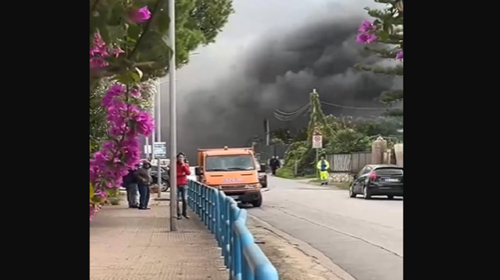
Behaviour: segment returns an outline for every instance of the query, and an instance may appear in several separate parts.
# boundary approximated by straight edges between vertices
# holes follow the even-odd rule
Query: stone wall
[[[330,173],[330,182],[338,183],[345,182],[349,182],[353,180],[353,176],[348,173]]]

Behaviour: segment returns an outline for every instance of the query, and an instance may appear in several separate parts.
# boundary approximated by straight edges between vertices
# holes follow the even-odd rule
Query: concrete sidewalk
[[[195,214],[190,212],[191,220],[178,220],[178,232],[169,232],[169,207],[168,202],[152,202],[151,210],[146,211],[134,209],[130,209],[125,206],[106,206],[94,217],[94,221],[90,222],[90,280],[145,280],[149,279],[154,280],[166,279],[173,280],[225,280],[229,279],[228,273],[223,264],[223,260],[220,256],[220,251],[213,236],[205,227]]]

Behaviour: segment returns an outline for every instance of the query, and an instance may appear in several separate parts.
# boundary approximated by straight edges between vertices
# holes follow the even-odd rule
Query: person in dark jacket
[[[276,175],[276,170],[280,167],[280,163],[279,159],[275,156],[274,156],[270,159],[270,163],[269,163],[271,171],[272,171],[272,175]]]
[[[138,186],[137,169],[130,169],[128,174],[123,178],[123,187],[126,189],[127,197],[129,208],[138,208]]]
[[[150,196],[150,185],[152,181],[150,174],[151,165],[148,160],[144,160],[142,166],[138,169],[137,173],[138,183],[138,188],[140,196],[139,201],[139,205],[138,209],[143,210],[147,210],[151,208],[148,208],[148,207]]]
[[[185,157],[184,153],[180,152],[177,156],[176,168],[177,188],[177,219],[181,219],[183,215],[187,220],[189,217],[187,214],[187,193],[188,183],[187,176],[191,174],[190,170],[189,165],[186,161],[186,157]],[[182,202],[182,213],[181,211],[179,203]]]
[[[277,169],[281,168],[281,162],[279,158],[279,156],[275,156],[276,164],[275,162],[276,166],[276,170]]]

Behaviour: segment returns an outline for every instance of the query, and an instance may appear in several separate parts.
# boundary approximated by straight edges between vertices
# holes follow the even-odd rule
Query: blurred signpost
[[[167,157],[167,155],[166,142],[154,142],[154,154],[157,159],[166,159]]]
[[[323,147],[322,142],[322,135],[319,129],[315,127],[314,132],[314,133],[312,137],[312,148],[315,149],[315,161],[314,166],[316,170],[317,176],[319,179],[319,172],[316,167],[317,162],[318,164],[319,158],[319,154],[318,149],[320,149]]]

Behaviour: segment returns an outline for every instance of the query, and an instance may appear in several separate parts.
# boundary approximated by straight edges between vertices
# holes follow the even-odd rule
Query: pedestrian
[[[330,165],[323,155],[322,155],[316,166],[317,170],[318,169],[320,177],[321,185],[328,185],[328,177],[329,175],[328,170],[330,167]]]
[[[280,166],[279,158],[277,156],[273,156],[270,161],[270,166],[272,173],[272,175],[276,176],[276,172],[277,170]]]
[[[139,201],[139,205],[138,209],[142,210],[146,210],[151,209],[148,207],[150,196],[150,185],[152,181],[152,179],[150,173],[151,165],[149,161],[145,160],[144,159],[142,166],[138,169],[137,173],[138,183],[138,188],[140,196]]]
[[[276,169],[282,168],[281,167],[281,160],[280,162],[279,156],[275,156],[276,164],[277,168]]]
[[[274,170],[275,162],[275,156],[273,156],[269,159],[269,163],[268,163],[270,170],[271,168],[272,174],[273,175],[275,175],[275,168]]]
[[[184,153],[181,152],[177,154],[176,170],[177,186],[177,219],[181,219],[182,216],[189,220],[189,216],[187,214],[187,191],[188,185],[187,187],[188,181],[187,176],[191,174],[189,166],[186,162],[186,158]],[[181,211],[179,203],[183,202],[182,203],[182,213]]]
[[[137,208],[139,207],[138,198],[138,179],[137,170],[138,166],[134,169],[130,169],[127,175],[124,176],[123,181],[123,187],[126,189],[127,197],[129,208]]]

